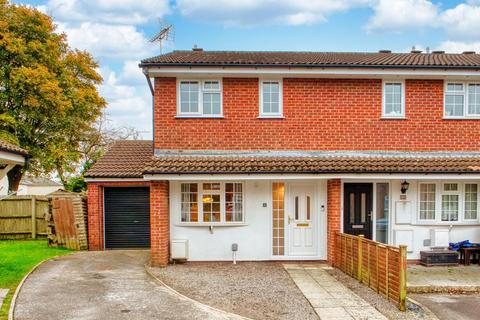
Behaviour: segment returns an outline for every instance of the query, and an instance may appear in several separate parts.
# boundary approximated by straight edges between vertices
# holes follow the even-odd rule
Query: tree
[[[65,176],[70,172],[75,172],[77,162],[82,158],[81,145],[95,130],[95,121],[99,118],[106,103],[96,90],[103,80],[96,70],[98,65],[89,53],[70,48],[67,43],[65,34],[58,33],[50,17],[33,8],[12,4],[6,0],[0,0],[0,115],[12,123],[0,127],[0,136],[8,136],[29,152],[31,158],[29,170],[34,174],[47,174],[55,170],[62,181],[66,183]],[[10,190],[15,191],[22,176],[22,168],[18,167],[9,172],[9,178],[12,182]]]
[[[80,147],[81,159],[78,165],[79,171],[69,177],[64,185],[67,190],[75,192],[80,192],[86,190],[86,183],[84,179],[84,173],[93,166],[93,165],[108,149],[115,141],[128,139],[132,140],[136,140],[140,138],[140,133],[135,127],[123,126],[118,127],[112,125],[105,115],[102,115],[95,124],[90,134],[85,137],[86,139],[80,143]]]

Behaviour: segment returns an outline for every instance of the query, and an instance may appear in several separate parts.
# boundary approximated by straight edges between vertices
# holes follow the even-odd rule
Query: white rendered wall
[[[239,248],[237,255],[237,260],[262,260],[283,259],[272,255],[272,216],[271,189],[272,181],[260,180],[262,181],[244,181],[244,187],[245,225],[237,226],[213,226],[213,233],[210,233],[208,226],[187,226],[180,224],[180,182],[170,182],[170,233],[171,239],[189,239],[189,261],[209,261],[232,260],[231,243],[237,243]],[[310,259],[326,259],[326,181],[315,181],[311,183],[316,186],[317,204],[319,209],[324,204],[324,213],[317,209],[318,217],[317,221],[318,227],[317,250],[318,254]],[[288,236],[286,231],[285,245],[288,246]],[[288,209],[284,212],[287,216]],[[288,197],[288,184],[287,186],[287,195]],[[262,206],[266,202],[266,207]],[[283,258],[288,259],[288,255]]]
[[[431,250],[430,246],[424,245],[425,240],[430,240],[430,229],[449,229],[449,242],[457,242],[465,240],[469,240],[472,242],[480,242],[480,225],[478,221],[474,223],[465,223],[445,222],[425,224],[418,220],[418,181],[408,181],[410,184],[407,194],[407,199],[411,204],[410,222],[402,221],[397,221],[396,210],[396,202],[400,201],[400,186],[401,180],[391,180],[392,196],[391,224],[390,243],[395,245],[400,244],[397,238],[401,235],[405,235],[410,234],[412,237],[411,242],[413,246],[408,247],[408,259],[420,259],[420,251]],[[463,216],[463,211],[458,214]],[[462,182],[460,180],[455,182]]]

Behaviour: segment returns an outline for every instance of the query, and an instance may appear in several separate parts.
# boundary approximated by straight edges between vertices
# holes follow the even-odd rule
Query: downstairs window
[[[243,192],[244,188],[243,183],[237,182],[210,182],[206,183],[182,183],[180,188],[181,192],[181,223],[244,223],[244,194]]]

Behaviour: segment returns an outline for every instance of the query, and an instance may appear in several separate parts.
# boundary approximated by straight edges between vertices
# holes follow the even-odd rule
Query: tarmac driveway
[[[61,257],[45,262],[27,278],[17,298],[14,315],[16,320],[55,319],[99,319],[103,320],[116,319],[226,319],[235,318],[210,309],[175,294],[145,274],[144,265],[148,260],[149,253],[145,251],[107,251],[105,252],[82,252]]]
[[[480,295],[460,295],[438,294],[415,294],[410,296],[415,300],[426,306],[428,308],[441,320],[475,320],[480,318]]]

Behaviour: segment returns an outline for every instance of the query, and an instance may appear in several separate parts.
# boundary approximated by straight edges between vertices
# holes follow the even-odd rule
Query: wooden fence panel
[[[45,217],[48,212],[49,205],[47,197],[37,196],[13,196],[0,200],[0,239],[27,239],[41,237],[46,237],[46,224]]]
[[[73,250],[84,250],[88,249],[87,229],[87,212],[86,199],[80,195],[69,193],[58,193],[50,198],[50,211],[47,217],[47,229],[49,246],[64,246]]]
[[[334,266],[366,285],[380,294],[390,301],[396,304],[401,311],[406,311],[406,246],[394,247],[363,238],[362,236],[355,236],[341,233],[337,233],[335,241],[337,243]]]

